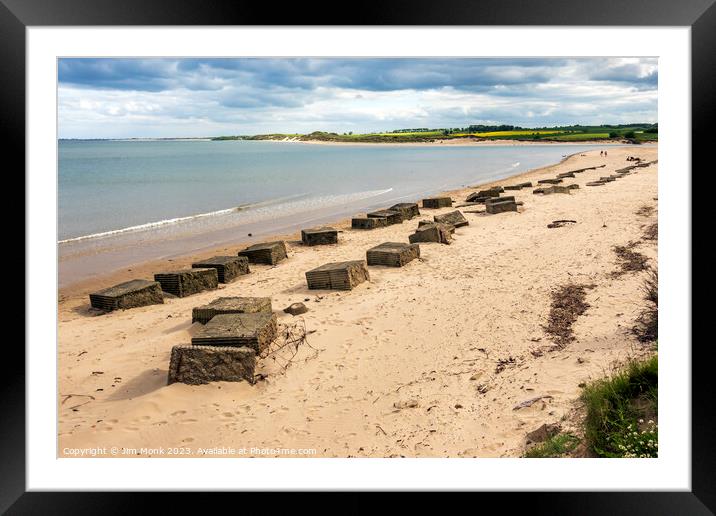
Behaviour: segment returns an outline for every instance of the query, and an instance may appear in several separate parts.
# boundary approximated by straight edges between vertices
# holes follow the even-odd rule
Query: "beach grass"
[[[559,433],[542,443],[527,450],[524,455],[525,458],[557,458],[562,457],[574,450],[581,441],[578,437],[570,433]]]
[[[625,368],[604,379],[599,380],[586,386],[581,397],[586,409],[585,428],[585,440],[591,451],[599,457],[624,457],[629,458],[658,457],[658,355],[654,356],[644,361],[631,360]]]

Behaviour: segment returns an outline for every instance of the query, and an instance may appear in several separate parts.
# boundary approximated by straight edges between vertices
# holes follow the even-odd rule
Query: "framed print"
[[[2,508],[19,513],[44,510],[87,511],[89,507],[138,507],[123,491],[375,491],[531,491],[532,511],[708,514],[714,508],[712,422],[705,410],[710,398],[703,348],[691,343],[691,170],[705,153],[706,118],[712,112],[714,7],[706,0],[677,5],[553,2],[482,4],[455,1],[450,10],[421,2],[406,10],[364,8],[350,20],[311,21],[308,14],[218,3],[208,10],[190,2],[85,6],[70,2],[3,2],[6,142],[26,167],[26,349],[6,378],[10,410],[4,435]],[[121,491],[107,496],[60,495],[57,491]]]

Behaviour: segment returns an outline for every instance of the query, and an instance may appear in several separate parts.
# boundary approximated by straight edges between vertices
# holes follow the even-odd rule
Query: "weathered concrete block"
[[[275,314],[263,312],[255,313],[233,313],[216,315],[192,337],[192,345],[209,346],[222,346],[245,347],[253,349],[258,355],[277,337],[277,322]]]
[[[520,190],[523,188],[532,187],[532,182],[523,182],[510,186],[505,186],[504,188],[505,192],[507,190]]]
[[[486,212],[489,214],[496,214],[511,211],[517,212],[517,204],[513,201],[505,201],[501,202],[497,202],[486,205]]]
[[[456,228],[465,226],[469,225],[469,222],[459,210],[455,210],[455,211],[440,215],[435,215],[433,220],[437,223],[440,223],[452,225]]]
[[[382,227],[386,227],[388,224],[387,218],[369,217],[357,217],[352,219],[352,223],[351,225],[353,229],[374,229]]]
[[[163,291],[168,292],[178,297],[184,297],[207,290],[218,288],[218,273],[216,268],[195,268],[190,269],[160,273],[154,275],[154,279],[160,283]]]
[[[553,186],[535,189],[533,192],[535,194],[540,193],[546,195],[557,193],[569,194],[571,190],[568,186],[561,186],[555,185]]]
[[[370,279],[366,263],[363,259],[354,261],[334,262],[326,264],[306,272],[307,285],[309,289],[319,289],[350,290],[359,284]]]
[[[211,258],[192,264],[192,268],[213,268],[217,270],[219,283],[227,283],[232,281],[239,276],[250,273],[248,257],[242,256],[216,256]]]
[[[168,385],[177,382],[195,385],[218,381],[246,381],[253,384],[255,375],[256,355],[255,350],[245,347],[199,346],[186,345],[177,345],[172,348],[168,376]]]
[[[499,197],[486,199],[485,204],[487,206],[494,203],[507,202],[515,202],[515,197],[513,196],[507,196],[503,197]]]
[[[580,188],[578,184],[568,184],[570,185],[565,185],[564,187],[571,190],[575,189],[579,189]]]
[[[267,297],[220,297],[205,305],[194,307],[192,311],[192,323],[199,322],[197,323],[205,324],[211,320],[214,316],[224,314],[251,313],[263,312],[270,313],[272,312],[271,298]]]
[[[436,223],[433,219],[433,221],[426,220],[422,220],[418,222],[418,227],[419,229],[423,229],[425,227],[431,227],[436,225],[437,224],[442,224],[449,232],[451,236],[455,231],[455,227],[451,224],[440,223]]]
[[[586,183],[586,186],[601,186],[607,183],[604,181],[593,181],[591,182]]]
[[[409,239],[410,243],[429,242],[435,242],[445,244],[450,244],[451,240],[451,227],[454,232],[454,226],[438,223],[429,223],[418,227],[414,234],[409,235]]]
[[[575,172],[573,171],[569,172],[565,172],[557,174],[557,178],[565,178],[569,177],[570,178],[574,178],[575,176]],[[582,171],[577,171],[580,172]]]
[[[319,227],[317,228],[305,229],[301,231],[302,244],[309,246],[320,245],[337,244],[338,242],[337,229],[330,227]]]
[[[385,218],[388,225],[399,224],[404,221],[403,213],[395,210],[380,210],[369,213],[367,213],[367,217],[372,218]]]
[[[411,244],[391,242],[386,242],[372,248],[367,251],[366,256],[368,265],[381,265],[397,267],[401,267],[420,256],[420,249],[418,244]]]
[[[281,241],[277,241],[273,242],[270,242],[255,244],[239,252],[238,255],[247,257],[250,263],[259,263],[263,264],[274,265],[287,258],[287,251],[285,242]]]
[[[89,295],[91,307],[110,312],[117,309],[126,309],[155,304],[162,304],[164,301],[161,287],[159,282],[140,279],[134,279],[99,291]]]
[[[420,215],[419,208],[417,203],[399,203],[390,207],[389,210],[401,212],[403,216],[403,220],[409,220],[415,217]]]
[[[430,198],[422,199],[423,208],[437,209],[452,206],[452,199],[449,197],[434,197]]]
[[[468,195],[465,202],[484,202],[485,199],[492,197],[499,197],[500,193],[504,192],[504,188],[500,189],[492,188],[493,189],[481,190]]]
[[[538,181],[538,184],[558,184],[563,182],[563,180],[561,179],[543,179]]]

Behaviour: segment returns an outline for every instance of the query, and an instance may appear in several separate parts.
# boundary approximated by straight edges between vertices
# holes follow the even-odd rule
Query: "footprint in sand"
[[[228,418],[234,418],[235,416],[235,414],[231,412],[224,412],[222,415],[223,417]]]
[[[178,410],[180,411],[176,411],[170,414],[171,416],[176,417],[187,413],[186,412],[185,410]]]
[[[198,422],[198,420],[193,418],[188,418],[180,421],[180,423],[185,424],[189,424]]]

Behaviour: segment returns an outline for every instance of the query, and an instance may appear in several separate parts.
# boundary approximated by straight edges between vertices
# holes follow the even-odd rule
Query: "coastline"
[[[383,142],[346,142],[319,140],[310,140],[290,139],[268,139],[254,140],[258,141],[282,143],[301,143],[315,145],[344,146],[402,146],[406,147],[415,146],[419,147],[430,146],[443,146],[447,145],[454,146],[517,146],[546,145],[595,145],[614,146],[629,145],[629,141],[597,140],[571,141],[537,140],[539,141],[503,139],[505,140],[478,140],[470,138],[462,138],[438,139],[433,141],[411,142],[391,142],[387,141]]]
[[[191,267],[191,263],[221,254],[235,254],[249,244],[265,241],[285,240],[290,247],[300,245],[300,230],[273,232],[266,233],[256,232],[253,237],[238,237],[230,244],[202,246],[184,252],[173,254],[167,258],[143,260],[133,264],[129,267],[95,275],[91,278],[58,285],[58,301],[62,303],[78,297],[83,298],[92,292],[115,284],[139,277],[151,279],[154,273],[163,269]],[[535,175],[548,172],[581,153],[577,152],[563,158],[558,162],[515,174],[499,180],[483,182],[470,185],[467,189],[479,189],[522,179],[527,180]],[[333,226],[340,231],[350,230],[352,217],[329,218],[320,224]],[[354,144],[338,142],[328,142],[314,141],[313,144],[322,145],[364,145],[433,146],[436,144],[410,143],[391,144],[383,143],[360,143]],[[452,196],[460,196],[467,188],[460,188],[441,192],[436,195]],[[412,199],[405,202],[420,202],[420,199]],[[270,140],[277,142],[285,142],[282,140]],[[91,251],[84,254],[92,255]]]
[[[568,195],[534,195],[531,189],[509,192],[524,204],[518,213],[488,215],[469,208],[421,209],[421,219],[461,209],[470,225],[457,229],[451,245],[421,244],[421,257],[402,268],[370,267],[370,280],[349,292],[307,290],[304,272],[324,263],[365,257],[365,250],[384,241],[406,241],[418,220],[369,231],[350,231],[344,226],[337,245],[306,247],[289,241],[289,258],[276,266],[251,266],[251,273],[215,290],[184,298],[166,298],[165,303],[102,315],[88,310],[84,295],[69,296],[59,304],[58,393],[91,394],[91,400],[75,409],[58,398],[58,456],[66,448],[122,446],[132,448],[184,447],[195,457],[212,447],[309,448],[319,457],[520,457],[526,434],[544,424],[559,423],[565,430],[574,430],[580,386],[629,358],[649,353],[628,330],[642,303],[642,277],[637,273],[614,274],[619,265],[612,246],[633,242],[653,265],[657,260],[656,241],[643,240],[644,228],[657,218],[658,164],[602,186],[591,188],[586,183],[627,165],[626,156],[637,155],[648,161],[658,159],[657,147],[611,148],[607,159],[596,151],[578,152],[560,162],[484,185],[533,181],[578,168],[607,165],[564,181],[581,186]],[[199,325],[191,323],[191,308],[221,296],[270,296],[280,325],[304,321],[312,347],[302,347],[289,367],[263,359],[258,372],[268,376],[256,385],[226,382],[197,386],[165,383],[171,346],[188,343]],[[573,324],[575,340],[562,349],[550,350],[551,341],[544,332],[554,288],[571,283],[591,285],[586,298],[589,308]],[[304,302],[310,311],[295,319],[281,310],[293,302]],[[476,187],[450,191],[457,205]],[[557,219],[574,219],[574,224],[550,230],[547,225]],[[515,408],[538,395],[545,399],[524,408]],[[192,261],[195,256],[171,262],[175,268]],[[129,277],[152,277],[135,267]],[[225,246],[232,253],[244,246]]]

